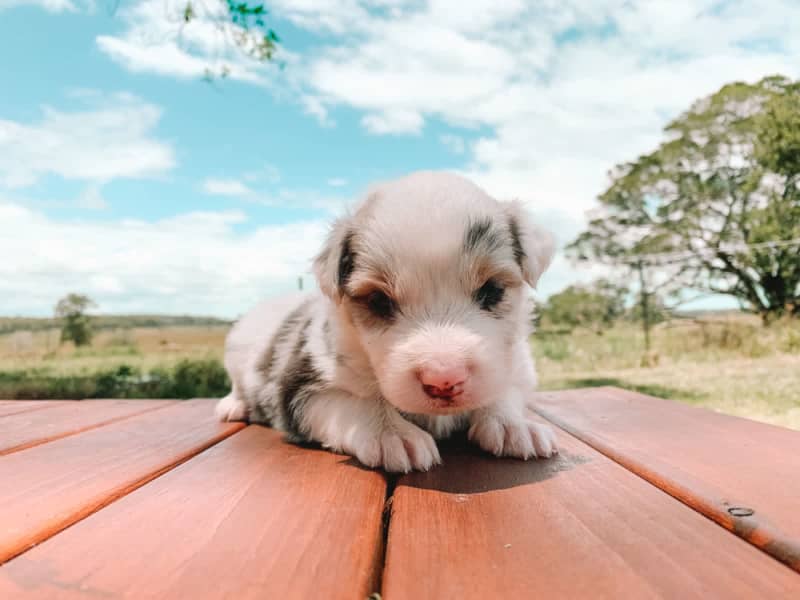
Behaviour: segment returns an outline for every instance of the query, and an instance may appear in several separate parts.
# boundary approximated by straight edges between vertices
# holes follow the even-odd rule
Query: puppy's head
[[[490,404],[503,396],[510,374],[512,345],[527,331],[526,284],[534,286],[554,254],[552,236],[532,225],[519,203],[500,203],[466,180],[452,174],[422,172],[376,187],[354,213],[337,221],[314,265],[321,290],[339,304],[340,314],[349,322],[372,366],[384,397],[402,411],[423,414],[448,414],[462,412]]]

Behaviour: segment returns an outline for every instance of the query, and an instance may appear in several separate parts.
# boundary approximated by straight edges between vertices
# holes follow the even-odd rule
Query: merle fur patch
[[[486,245],[493,246],[497,243],[496,234],[492,228],[492,220],[488,218],[483,218],[479,220],[472,222],[465,233],[463,244],[466,253],[474,252]]]
[[[522,270],[523,267],[523,263],[526,257],[526,254],[522,245],[520,236],[519,225],[515,217],[511,216],[509,219],[509,228],[511,236],[512,248],[515,260]]]
[[[337,274],[337,284],[341,292],[343,293],[348,280],[355,267],[355,261],[356,255],[352,248],[352,244],[353,232],[348,232],[343,239],[339,260]]]
[[[308,399],[318,390],[322,383],[322,374],[316,367],[306,346],[308,330],[311,323],[311,317],[303,325],[288,362],[283,372],[279,385],[280,406],[285,430],[292,440],[305,439],[301,432],[300,423],[304,407]]]
[[[279,348],[287,339],[298,324],[306,309],[308,303],[303,303],[288,315],[273,336],[266,351],[256,367],[267,383],[275,377],[273,372],[276,358],[279,352]]]

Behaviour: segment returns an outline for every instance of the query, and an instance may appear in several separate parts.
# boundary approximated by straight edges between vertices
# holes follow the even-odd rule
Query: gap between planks
[[[20,412],[7,416],[0,424],[5,424],[22,419],[36,419],[42,415],[42,410],[46,410],[44,416],[51,416],[56,409],[63,408],[76,408],[80,411],[89,412],[90,408],[95,408],[92,404],[108,409],[114,409],[118,414],[110,414],[108,418],[94,421],[90,419],[83,423],[71,428],[57,429],[52,433],[39,436],[33,435],[5,447],[0,446],[0,457],[103,427],[147,413],[175,405],[177,401],[167,400],[99,400],[75,401],[64,401],[63,405],[54,406],[47,409]],[[0,445],[4,441],[0,438]]]
[[[17,414],[41,410],[48,408],[53,408],[62,403],[64,404],[78,401],[64,400],[37,400],[27,401],[21,400],[17,401],[11,400],[4,400],[0,402],[0,418]]]

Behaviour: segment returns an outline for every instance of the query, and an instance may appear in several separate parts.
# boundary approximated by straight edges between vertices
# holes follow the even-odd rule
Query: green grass
[[[143,398],[174,398],[185,399],[197,397],[221,397],[229,391],[230,382],[220,361],[216,359],[198,360],[182,359],[171,367],[162,367],[144,371],[123,363],[118,366],[85,374],[61,375],[33,370],[0,372],[0,398],[30,399]]]

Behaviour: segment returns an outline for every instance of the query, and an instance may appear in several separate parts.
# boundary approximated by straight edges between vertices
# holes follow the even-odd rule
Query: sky
[[[796,0],[540,0],[267,0],[268,23],[282,39],[276,60],[267,64],[248,59],[229,42],[237,30],[221,25],[218,0],[193,0],[197,19],[186,26],[180,18],[187,0],[0,0],[0,315],[50,316],[57,299],[69,292],[87,293],[104,313],[173,313],[235,317],[264,297],[294,289],[299,275],[311,287],[310,263],[333,217],[359,198],[369,184],[426,168],[464,173],[498,199],[519,198],[563,246],[581,231],[612,166],[653,149],[663,138],[662,128],[695,100],[734,80],[755,81],[771,73],[800,77],[800,3]],[[598,270],[570,264],[560,251],[536,292],[541,298],[596,275]],[[206,81],[206,72],[219,74],[225,64],[230,76]]]

